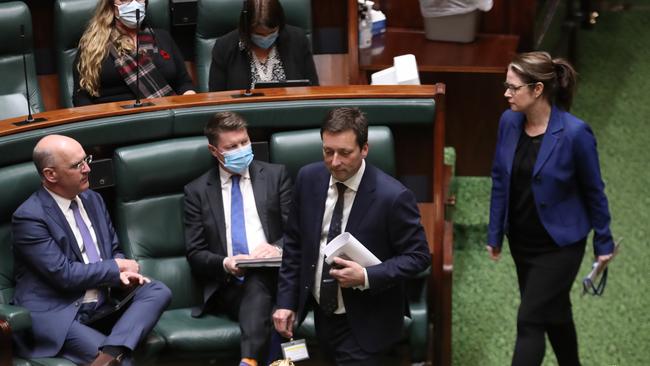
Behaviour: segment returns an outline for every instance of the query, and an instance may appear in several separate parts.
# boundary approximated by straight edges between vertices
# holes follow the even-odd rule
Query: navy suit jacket
[[[205,310],[205,304],[224,283],[232,278],[223,268],[223,260],[228,256],[225,223],[219,168],[215,167],[185,186],[184,213],[186,255],[192,269],[204,282],[204,305],[197,311],[193,311],[193,316],[201,316]],[[291,196],[291,181],[284,166],[253,160],[249,167],[249,171],[257,210],[265,236],[270,243],[282,247],[284,230],[289,215]]]
[[[347,288],[341,289],[349,324],[357,340],[363,349],[369,352],[381,351],[401,338],[404,315],[408,314],[404,284],[404,279],[414,276],[429,267],[431,259],[414,194],[396,180],[367,162],[345,229],[353,235],[383,262],[378,265],[366,267],[370,289],[364,291]],[[324,164],[320,162],[305,166],[299,171],[294,190],[294,196],[284,247],[283,262],[280,271],[277,302],[278,308],[295,310],[300,323],[305,318],[313,286],[316,264],[318,260],[322,223],[330,175]]]
[[[118,240],[101,196],[93,191],[87,190],[79,195],[92,223],[103,261],[85,265],[73,233],[60,209],[52,197],[45,189],[41,188],[29,197],[14,213],[12,223],[12,230],[14,241],[16,284],[13,304],[23,306],[31,311],[32,329],[15,337],[19,355],[26,357],[53,357],[60,351],[69,328],[79,309],[86,290],[111,286],[120,286],[119,269],[116,262],[108,259],[125,257],[118,247]]]
[[[587,124],[569,113],[553,106],[547,129],[542,142],[533,172],[532,190],[537,211],[541,222],[557,245],[564,246],[577,242],[587,236],[590,230],[594,229],[594,250],[596,255],[611,254],[614,246],[610,229],[610,216],[600,171],[595,137]],[[525,114],[508,110],[501,117],[498,132],[497,144],[492,169],[492,188],[488,237],[488,245],[501,247],[504,234],[508,232],[508,215],[511,174],[516,148],[524,126]]]

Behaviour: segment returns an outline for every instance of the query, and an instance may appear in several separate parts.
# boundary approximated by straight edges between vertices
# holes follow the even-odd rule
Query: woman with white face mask
[[[86,30],[80,40],[76,59],[73,68],[74,81],[73,102],[75,106],[135,99],[139,97],[143,99],[185,94],[194,94],[194,87],[185,66],[182,55],[168,32],[161,29],[153,29],[146,26],[147,15],[146,0],[100,0]],[[140,57],[136,68],[136,43],[139,43]],[[136,70],[139,70],[139,79],[136,86]]]
[[[244,2],[243,8],[240,16],[239,28],[218,39],[213,48],[209,80],[209,91],[216,91],[253,88],[257,82],[279,81],[303,79],[309,79],[312,85],[318,85],[318,79],[309,42],[303,30],[285,23],[285,18],[282,6],[278,0],[249,0]]]

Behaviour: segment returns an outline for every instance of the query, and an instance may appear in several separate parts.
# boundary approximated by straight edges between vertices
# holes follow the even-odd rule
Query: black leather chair
[[[238,27],[242,4],[242,0],[198,0],[197,24],[195,38],[195,59],[197,84],[198,92],[208,92],[208,84],[212,53],[213,48],[217,39]],[[311,0],[280,0],[285,13],[286,23],[305,29],[307,36],[311,40],[312,29],[311,14]]]
[[[21,115],[27,115],[26,90],[23,62],[23,52],[26,56],[28,88],[30,93],[31,109],[33,113],[44,111],[44,105],[41,96],[36,73],[33,45],[32,24],[30,11],[26,4],[21,1],[0,2],[0,75],[2,75],[2,82],[0,88],[0,120]],[[21,25],[24,32],[24,40],[21,36]],[[25,99],[20,99],[16,94],[23,95]],[[23,112],[19,113],[22,107]]]
[[[79,41],[84,32],[89,21],[93,15],[98,0],[56,0],[54,6],[55,40],[55,49],[59,79],[59,89],[62,107],[73,107],[72,99],[73,91],[73,67]],[[169,0],[148,0],[146,19],[153,28],[170,29]]]
[[[284,164],[294,180],[301,167],[309,163],[322,160],[322,146],[319,129],[308,129],[276,133],[271,136],[270,143],[270,156],[272,162]],[[428,324],[428,313],[426,301],[426,280],[429,276],[429,271],[425,271],[416,279],[409,281],[408,286],[411,317],[405,318],[404,333],[404,339],[408,341],[411,355],[411,362],[421,362],[426,360]],[[391,130],[385,126],[370,126],[368,134],[369,153],[366,160],[392,176],[396,174],[394,145]],[[315,340],[315,332],[313,315],[309,314],[302,325],[297,331],[299,337],[304,337],[310,340]]]
[[[139,261],[142,273],[165,283],[172,291],[172,302],[153,330],[165,339],[166,347],[159,357],[164,360],[194,358],[207,359],[238,355],[240,332],[238,324],[224,317],[208,315],[198,319],[191,317],[191,308],[202,304],[202,286],[193,276],[185,255],[185,245],[183,231],[183,186],[215,165],[207,147],[207,140],[201,136],[166,140],[121,148],[115,151],[116,203],[116,225],[122,246],[129,256]]]

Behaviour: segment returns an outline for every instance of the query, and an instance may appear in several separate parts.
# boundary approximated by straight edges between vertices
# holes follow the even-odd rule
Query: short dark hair
[[[338,133],[351,130],[355,133],[357,143],[361,149],[367,143],[368,137],[368,123],[364,113],[358,107],[339,107],[331,110],[323,121],[320,132],[322,140],[323,132]]]
[[[219,112],[214,114],[206,124],[204,128],[204,134],[207,138],[210,144],[217,147],[220,132],[235,131],[247,128],[247,122],[242,116],[234,112],[225,111],[227,112]]]
[[[252,29],[257,26],[262,26],[270,29],[278,27],[280,31],[284,28],[285,22],[285,17],[282,5],[279,0],[248,0],[244,2],[240,16],[239,27],[240,40],[247,46],[250,46]]]

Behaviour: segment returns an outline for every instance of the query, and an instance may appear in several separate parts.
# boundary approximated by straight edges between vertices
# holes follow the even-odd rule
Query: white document
[[[363,267],[367,267],[381,263],[381,261],[351,234],[347,232],[344,232],[336,237],[329,243],[325,246],[324,253],[326,262],[331,265],[334,257],[340,257],[344,259],[351,260],[357,263]]]

